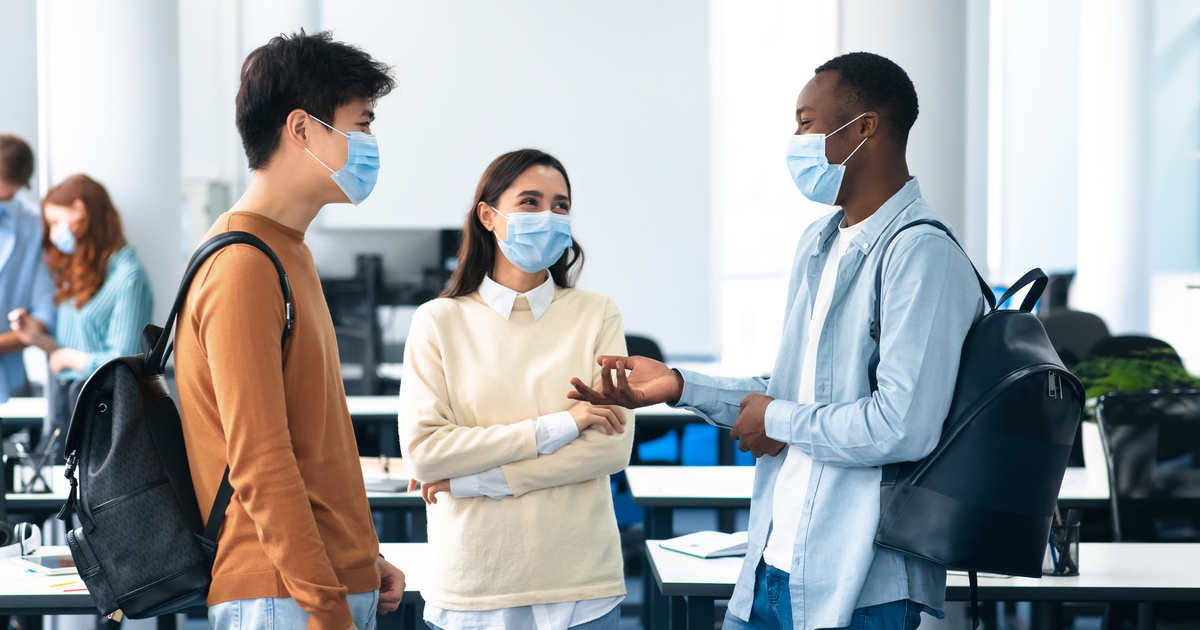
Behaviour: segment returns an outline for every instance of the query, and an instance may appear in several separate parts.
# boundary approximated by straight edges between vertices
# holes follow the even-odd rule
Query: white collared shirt
[[[528,301],[534,320],[538,320],[550,306],[555,295],[556,287],[552,277],[547,272],[547,278],[541,285],[523,294],[508,288],[494,281],[489,275],[485,275],[478,290],[481,298],[496,312],[508,321],[517,297],[524,296]]]
[[[450,611],[426,603],[424,619],[445,630],[460,630],[522,628],[535,628],[539,630],[562,630],[595,620],[609,613],[624,600],[624,595],[600,599],[514,607],[483,611]],[[517,297],[524,296],[528,301],[535,323],[548,310],[554,298],[556,285],[548,272],[546,282],[523,294],[501,285],[485,275],[478,291],[483,301],[505,320],[509,319]],[[450,493],[455,499],[485,496],[497,501],[513,494],[500,467],[496,467],[486,472],[450,479]],[[569,410],[540,416],[534,422],[538,454],[550,454],[578,437],[579,430]]]

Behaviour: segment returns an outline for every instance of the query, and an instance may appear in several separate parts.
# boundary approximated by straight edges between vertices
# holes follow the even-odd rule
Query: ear
[[[71,205],[72,209],[76,211],[82,215],[86,215],[86,206],[82,199],[75,199]]]
[[[495,232],[496,228],[494,221],[495,214],[487,203],[481,201],[477,206],[476,211],[479,219],[483,226],[490,231]]]
[[[289,142],[295,146],[302,149],[306,144],[308,139],[307,136],[311,129],[310,124],[310,118],[304,110],[300,109],[296,109],[289,113],[285,123],[284,134],[284,141]]]
[[[858,126],[861,136],[870,137],[878,132],[880,122],[878,114],[874,112],[868,112],[859,119]]]

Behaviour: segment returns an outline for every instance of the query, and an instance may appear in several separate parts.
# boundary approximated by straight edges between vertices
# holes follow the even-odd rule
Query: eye
[[[554,210],[560,210],[564,213],[569,212],[569,203],[565,202],[559,202],[554,206]]]
[[[531,198],[526,198],[521,201],[521,205],[529,205],[536,206],[537,202],[534,198],[530,197]]]
[[[802,127],[811,124],[812,120],[813,119],[805,119],[807,120],[801,119],[800,123]]]

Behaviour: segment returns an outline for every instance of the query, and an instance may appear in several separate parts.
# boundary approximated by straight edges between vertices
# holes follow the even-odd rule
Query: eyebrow
[[[570,200],[568,196],[559,194],[560,195],[555,195],[554,200],[555,201],[559,201],[561,200],[570,202]]]
[[[518,193],[518,197],[526,196],[530,196],[535,197],[540,199],[545,196],[539,191],[533,190],[529,190]]]
[[[810,111],[814,111],[812,107],[806,105],[796,110],[796,114],[799,115],[805,112]]]

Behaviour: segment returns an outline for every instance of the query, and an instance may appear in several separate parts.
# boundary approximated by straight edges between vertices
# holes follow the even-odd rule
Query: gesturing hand
[[[683,385],[682,377],[662,363],[649,358],[637,356],[627,357],[603,356],[597,359],[602,371],[598,392],[577,378],[571,378],[571,384],[577,391],[568,393],[568,398],[589,402],[595,405],[615,405],[629,409],[633,409],[661,403],[678,401],[682,393]],[[614,384],[614,370],[616,374]]]
[[[730,433],[731,438],[739,441],[738,449],[744,452],[749,452],[757,458],[767,455],[775,456],[781,452],[785,444],[768,437],[765,431],[765,413],[769,404],[775,399],[761,394],[751,393],[739,405],[739,415]]]
[[[569,411],[576,423],[579,433],[591,427],[604,431],[609,435],[616,433],[623,433],[626,419],[618,407],[597,405],[584,401],[576,404]]]

